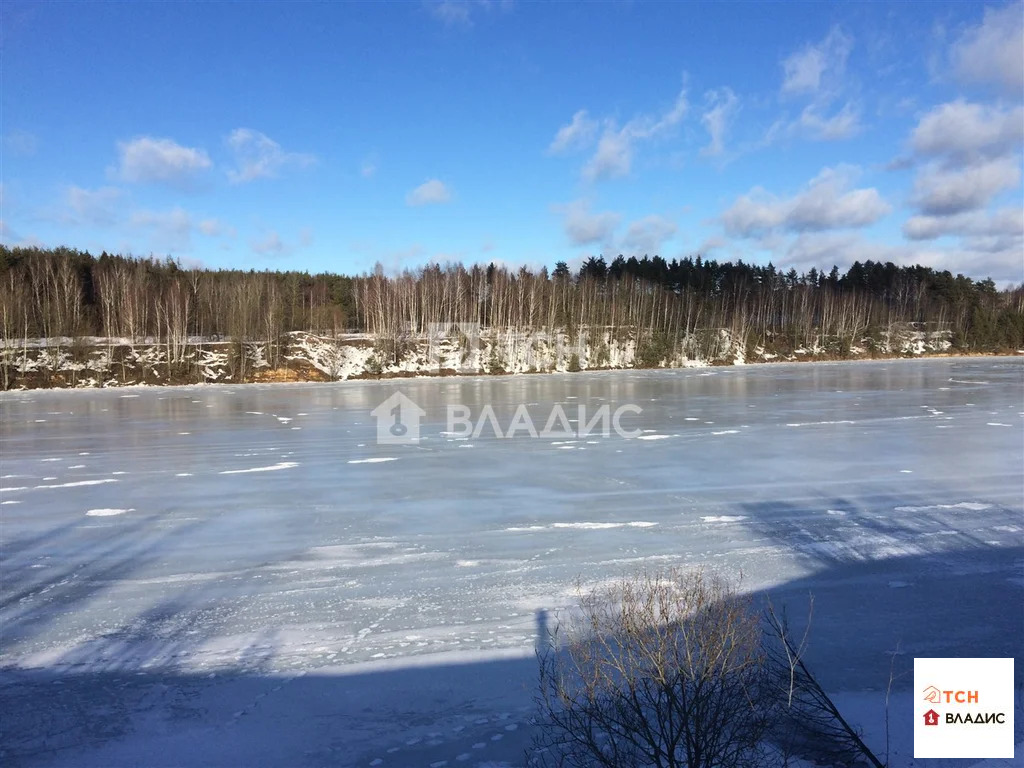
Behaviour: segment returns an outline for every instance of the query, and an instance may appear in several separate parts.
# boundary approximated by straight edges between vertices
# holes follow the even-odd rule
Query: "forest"
[[[642,342],[637,364],[656,365],[684,340],[723,330],[743,348],[786,351],[828,340],[833,357],[845,357],[854,346],[872,344],[899,327],[944,334],[954,352],[1012,352],[1024,347],[1024,285],[1000,291],[991,279],[978,280],[927,267],[865,261],[840,269],[783,272],[775,267],[694,257],[668,261],[658,257],[589,257],[575,273],[564,262],[534,271],[493,265],[432,264],[388,275],[379,265],[369,274],[350,276],[328,273],[187,268],[175,260],[90,253],[68,248],[0,248],[0,330],[5,350],[35,346],[71,345],[74,340],[123,345],[146,343],[162,346],[171,360],[183,360],[186,348],[201,342],[265,343],[276,368],[287,333],[300,331],[328,338],[355,333],[368,334],[385,356],[397,360],[403,343],[440,325],[474,323],[486,331],[541,331],[573,335],[582,329],[601,329],[614,337],[630,336]]]

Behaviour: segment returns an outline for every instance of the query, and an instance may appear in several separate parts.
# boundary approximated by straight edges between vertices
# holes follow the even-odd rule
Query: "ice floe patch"
[[[982,511],[993,508],[992,504],[976,502],[961,502],[954,504],[943,504],[920,506],[898,506],[893,509],[898,512],[921,512],[931,510],[953,510]]]
[[[836,420],[834,421],[822,421],[814,422],[792,423],[787,423],[786,427],[802,427],[806,426],[829,425],[850,424],[854,424],[857,422],[850,420]]]
[[[60,484],[37,485],[34,489],[54,489],[76,487],[97,485],[118,482],[115,478],[105,478],[103,479],[87,480],[71,482]]]
[[[702,516],[701,518],[702,522],[709,523],[729,523],[740,522],[746,520],[748,516],[740,515],[721,515],[717,516]]]
[[[134,509],[130,508],[126,509],[120,508],[99,508],[88,510],[85,514],[88,516],[99,517],[116,516],[135,511]]]
[[[629,522],[560,522],[547,525],[514,526],[505,528],[504,531],[515,532],[549,530],[560,529],[595,530],[603,530],[627,527],[640,528],[647,528],[656,526],[657,522],[641,521],[631,521]]]
[[[298,462],[281,462],[277,464],[261,467],[233,470],[225,470],[218,473],[224,475],[248,473],[275,471],[283,470],[293,468],[299,465]]]
[[[395,461],[398,457],[372,457],[374,458],[369,458],[349,460],[347,464],[371,464]]]

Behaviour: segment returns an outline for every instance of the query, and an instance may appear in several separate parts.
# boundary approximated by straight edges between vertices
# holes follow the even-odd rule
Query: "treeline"
[[[856,262],[846,271],[781,272],[774,267],[691,258],[679,260],[591,257],[576,274],[559,262],[551,272],[490,266],[430,265],[389,277],[379,266],[373,273],[356,277],[288,271],[251,271],[184,268],[178,261],[91,254],[72,249],[0,248],[0,331],[6,341],[40,338],[109,337],[133,342],[147,338],[166,346],[171,356],[195,337],[276,343],[285,332],[303,330],[325,335],[364,331],[386,341],[423,333],[450,323],[478,323],[483,329],[575,330],[597,327],[614,332],[656,334],[670,343],[685,336],[724,329],[744,344],[792,348],[826,336],[849,345],[909,323],[933,331],[948,331],[954,347],[967,351],[1015,350],[1024,347],[1024,287],[1000,291],[990,279],[980,281],[923,266],[900,267],[890,263]]]

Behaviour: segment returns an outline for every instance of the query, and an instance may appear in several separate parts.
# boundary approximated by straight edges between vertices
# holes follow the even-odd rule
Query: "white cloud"
[[[955,75],[963,82],[995,85],[1002,88],[1018,99],[1024,86],[1024,14],[1020,2],[1014,0],[1001,9],[985,8],[981,23],[966,30],[954,43],[950,52]]]
[[[378,169],[377,162],[374,158],[368,158],[362,162],[360,169],[360,174],[363,178],[368,179],[374,177],[376,174]]]
[[[911,217],[903,224],[903,232],[910,240],[927,240],[950,235],[984,238],[1008,238],[1024,236],[1024,209],[1010,207],[1005,207],[991,213],[983,211],[970,211],[947,216],[920,215]]]
[[[35,154],[38,149],[39,141],[35,135],[26,131],[20,130],[12,130],[4,133],[2,137],[2,144],[4,148],[13,155],[22,156],[31,156]]]
[[[758,188],[739,198],[721,217],[722,224],[730,235],[748,238],[766,234],[777,229],[800,232],[868,226],[892,211],[875,188],[849,189],[857,169],[843,166],[837,168],[826,168],[816,178],[811,180],[804,191],[790,198],[780,198]]]
[[[701,118],[702,123],[708,132],[710,141],[708,145],[701,149],[701,154],[707,156],[721,156],[725,150],[724,141],[730,124],[735,117],[739,110],[739,99],[731,89],[726,87],[716,90],[710,91],[705,94],[705,99],[708,105]]]
[[[797,132],[814,140],[823,141],[844,140],[853,136],[860,132],[862,128],[860,121],[860,109],[854,104],[848,101],[840,111],[830,116],[823,115],[815,105],[810,105],[802,111],[800,117],[796,122]]]
[[[233,184],[245,183],[262,178],[274,178],[286,167],[308,167],[316,162],[315,156],[305,153],[287,152],[277,143],[261,132],[247,128],[237,128],[227,137],[226,143],[235,156],[236,168],[227,171],[228,178]]]
[[[256,253],[262,256],[280,256],[285,254],[289,249],[276,231],[270,230],[261,238],[250,241],[250,247]]]
[[[112,187],[103,187],[91,190],[71,185],[66,192],[66,203],[72,214],[72,218],[75,223],[99,226],[106,226],[114,223],[120,217],[118,208],[122,198],[122,190]]]
[[[431,14],[447,26],[467,28],[473,26],[473,19],[478,11],[489,12],[497,10],[504,11],[510,10],[513,5],[512,0],[432,0],[426,4]]]
[[[211,237],[216,237],[227,232],[224,226],[217,218],[211,218],[200,221],[197,228],[205,235]]]
[[[156,211],[142,210],[134,212],[130,217],[129,226],[146,232],[151,250],[167,252],[172,255],[191,250],[191,238],[192,222],[190,214],[179,206],[166,211]]]
[[[999,193],[1017,186],[1020,181],[1019,159],[1015,156],[1006,156],[951,170],[932,166],[921,172],[916,178],[912,195],[912,202],[927,214],[952,214],[984,207]]]
[[[437,179],[430,179],[408,193],[406,197],[406,204],[412,206],[418,206],[447,203],[451,200],[452,196],[450,189],[441,181]]]
[[[998,106],[988,106],[958,100],[937,106],[923,116],[912,134],[911,143],[916,152],[923,155],[946,155],[954,159],[961,160],[982,156],[999,155],[1017,149],[1024,139],[1024,107],[1006,108]]]
[[[592,213],[586,200],[577,200],[565,205],[554,206],[554,210],[562,214],[564,230],[570,242],[576,246],[598,243],[603,244],[610,244],[613,233],[621,221],[621,216],[614,212],[608,211],[597,213]]]
[[[467,26],[471,24],[470,13],[470,3],[466,0],[443,0],[440,2],[432,3],[428,6],[433,16],[447,25],[452,26],[465,25]]]
[[[857,233],[804,233],[786,242],[778,244],[772,250],[772,259],[777,266],[805,271],[811,267],[828,269],[832,264],[841,265],[870,260],[905,265],[919,264],[941,270],[970,275],[976,278],[988,275],[1001,284],[1018,284],[1024,279],[1024,272],[1021,265],[1019,241],[1007,248],[978,248],[982,243],[967,242],[953,247],[922,246],[915,244],[890,244],[867,240]]]
[[[199,175],[213,165],[204,150],[182,146],[170,139],[144,136],[127,141],[118,142],[119,165],[115,175],[122,180],[134,183],[158,183],[180,188],[192,184]]]
[[[799,95],[819,95],[822,91],[834,88],[845,71],[846,62],[852,49],[852,39],[845,34],[839,26],[833,26],[826,37],[820,43],[813,45],[809,44],[800,50],[792,54],[782,62],[783,80],[781,91],[784,96]]]
[[[583,167],[583,179],[591,181],[621,177],[631,172],[634,146],[637,142],[654,139],[668,134],[679,125],[686,116],[689,106],[686,90],[682,89],[670,107],[660,114],[644,114],[636,116],[620,128],[615,121],[610,119],[605,121],[605,127],[594,154]]]
[[[583,169],[583,177],[591,181],[621,177],[626,175],[630,172],[632,163],[632,141],[621,131],[610,129],[602,135],[595,153],[585,165]]]
[[[764,146],[784,138],[803,138],[815,141],[834,141],[847,139],[859,133],[863,127],[860,121],[861,113],[859,106],[853,102],[847,102],[838,112],[828,115],[828,105],[815,102],[805,107],[798,118],[791,120],[786,118],[776,121],[769,129],[763,141]]]
[[[574,114],[570,123],[560,127],[547,151],[551,154],[557,154],[586,145],[593,139],[597,126],[597,122],[590,118],[586,110],[579,110]]]
[[[630,224],[621,244],[620,250],[631,255],[655,255],[659,253],[664,243],[677,233],[677,225],[671,219],[658,215],[649,215]]]

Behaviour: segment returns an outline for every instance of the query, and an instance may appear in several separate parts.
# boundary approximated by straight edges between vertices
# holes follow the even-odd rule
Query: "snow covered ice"
[[[770,594],[799,617],[814,593],[810,660],[826,687],[851,708],[877,746],[890,653],[898,644],[907,669],[913,656],[1019,656],[1024,635],[1024,366],[1019,358],[917,360],[293,385],[208,386],[101,391],[35,391],[4,394],[0,523],[0,762],[6,765],[266,765],[439,766],[522,765],[529,738],[538,630],[572,602],[574,579],[603,582],[643,565],[707,565],[743,575],[743,589]],[[446,432],[445,405],[492,406],[505,423],[521,403],[543,419],[556,402],[573,411],[580,404],[638,404],[644,411],[629,418],[641,437],[495,438],[488,430],[468,442]],[[418,445],[378,445],[371,410],[399,389],[426,411]],[[895,727],[892,766],[911,765],[909,722]],[[897,702],[910,695],[910,676],[897,680]]]

